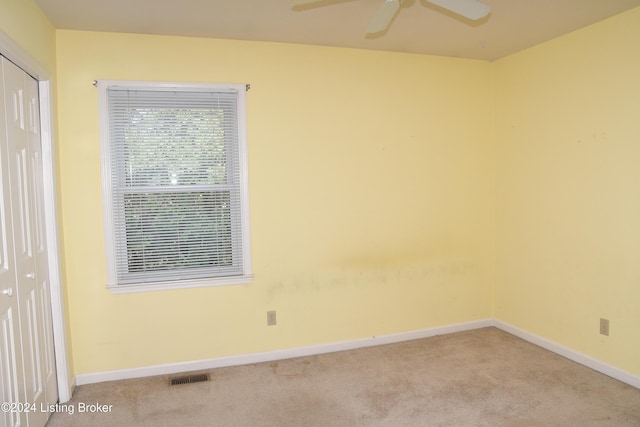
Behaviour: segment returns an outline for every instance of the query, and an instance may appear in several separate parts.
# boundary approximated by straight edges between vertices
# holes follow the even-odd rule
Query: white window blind
[[[239,108],[240,91],[236,88],[210,88],[190,85],[143,87],[116,84],[103,87],[108,124],[103,166],[106,171],[104,183],[108,187],[110,210],[108,239],[111,234],[112,272],[111,285],[123,285],[187,281],[191,280],[242,276],[248,274],[247,246],[246,201],[246,187],[242,138],[244,131]]]

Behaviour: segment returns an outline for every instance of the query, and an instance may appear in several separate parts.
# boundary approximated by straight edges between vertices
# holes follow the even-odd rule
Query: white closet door
[[[20,425],[26,420],[29,426],[45,426],[49,413],[40,409],[57,400],[53,362],[52,337],[48,270],[46,262],[46,246],[42,217],[40,200],[42,183],[41,146],[39,131],[39,109],[37,89],[37,82],[12,63],[2,57],[2,70],[4,109],[4,133],[1,137],[3,174],[3,208],[6,218],[11,217],[11,228],[6,228],[4,235],[9,236],[13,234],[13,248],[7,246],[7,253],[13,251],[14,267],[7,270],[13,270],[13,284],[9,283],[12,275],[7,273],[5,287],[13,285],[4,297],[17,301],[18,322],[12,321],[13,335],[12,352],[15,356],[12,368],[18,382],[18,402],[31,404],[34,411],[23,411],[19,417],[11,418],[7,425]],[[17,343],[21,343],[20,349],[15,348]],[[10,311],[16,305],[12,301]],[[53,381],[52,387],[47,381]]]

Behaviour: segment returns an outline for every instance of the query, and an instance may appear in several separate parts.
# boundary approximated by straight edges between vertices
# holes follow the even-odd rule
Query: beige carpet
[[[297,427],[320,426],[589,426],[640,426],[640,390],[591,370],[494,328],[476,330],[389,345],[259,364],[211,370],[209,382],[169,386],[169,376],[78,386],[70,405],[75,407],[75,414],[56,413],[51,418],[47,426],[228,426],[233,427],[286,426]],[[112,406],[110,413],[78,413],[79,407],[97,403]]]

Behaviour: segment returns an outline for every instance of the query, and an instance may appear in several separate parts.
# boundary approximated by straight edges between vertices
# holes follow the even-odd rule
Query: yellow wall
[[[64,31],[56,32],[32,1],[0,0],[0,27],[48,69],[58,72],[60,201],[64,228],[64,281],[68,294],[74,369],[79,374],[293,347],[403,331],[490,317],[496,318],[636,374],[640,374],[640,262],[640,168],[636,159],[640,158],[640,77],[640,8],[493,63],[368,51],[263,43]],[[95,79],[237,82],[253,84],[248,96],[251,217],[255,281],[250,285],[122,295],[113,295],[106,291],[96,90],[90,83]],[[611,320],[611,335],[605,338],[597,333],[600,316]],[[279,326],[266,327],[265,311],[277,309]]]
[[[265,43],[67,31],[57,31],[61,184],[67,283],[75,370],[79,374],[304,346],[412,330],[490,317],[493,273],[493,145],[491,65],[487,62],[357,50]],[[114,295],[105,289],[106,280],[102,214],[97,91],[90,82],[96,79],[233,82],[252,84],[248,96],[250,202],[255,281],[249,285]],[[266,310],[278,311],[278,326],[266,327]]]
[[[495,313],[497,318],[638,375],[640,371],[640,52],[640,7],[626,13],[494,63],[496,87],[496,193],[497,231]],[[599,336],[599,321],[601,317],[610,319],[610,337]]]
[[[52,74],[55,70],[56,58],[55,45],[55,30],[44,14],[32,0],[0,0],[0,29],[10,37]]]

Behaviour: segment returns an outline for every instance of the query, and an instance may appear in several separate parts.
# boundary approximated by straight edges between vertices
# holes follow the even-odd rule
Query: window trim
[[[253,280],[251,253],[248,181],[247,127],[246,108],[246,96],[247,84],[216,84],[105,80],[96,82],[98,90],[101,158],[104,231],[107,274],[107,288],[114,294],[202,287],[247,284]],[[157,282],[150,282],[130,284],[117,284],[115,246],[115,234],[111,181],[112,172],[107,88],[133,88],[166,90],[170,88],[200,90],[235,90],[238,94],[237,106],[238,128],[238,151],[239,161],[242,256],[242,275]]]

